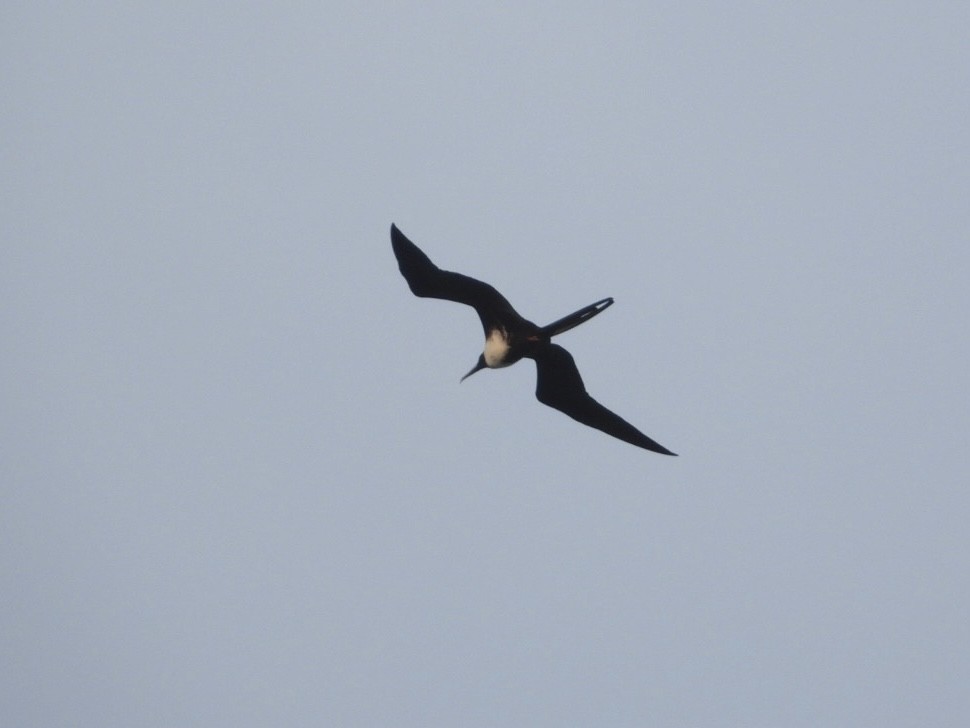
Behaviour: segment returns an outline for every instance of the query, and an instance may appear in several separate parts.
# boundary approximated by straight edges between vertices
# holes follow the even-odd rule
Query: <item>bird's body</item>
[[[441,270],[393,224],[391,230],[392,246],[402,274],[415,295],[453,301],[472,306],[479,315],[485,334],[485,346],[476,365],[462,380],[484,368],[502,368],[513,364],[523,358],[532,358],[537,364],[536,396],[539,401],[563,412],[578,421],[639,447],[667,455],[676,455],[642,433],[629,423],[594,400],[587,392],[571,355],[562,347],[552,343],[552,338],[588,320],[612,305],[613,299],[607,298],[585,307],[546,326],[541,327],[519,315],[507,300],[492,286],[462,274]]]

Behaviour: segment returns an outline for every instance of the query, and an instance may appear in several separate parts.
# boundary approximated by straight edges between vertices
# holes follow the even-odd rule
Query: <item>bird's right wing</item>
[[[391,230],[392,245],[401,272],[415,296],[443,299],[469,305],[476,309],[482,322],[486,335],[492,326],[509,322],[525,321],[505,298],[491,285],[465,275],[440,269],[411,241],[392,223]]]
[[[535,359],[537,367],[537,380],[536,397],[542,403],[566,414],[581,423],[600,430],[612,436],[639,447],[669,456],[675,454],[645,435],[632,425],[593,399],[587,392],[573,358],[566,349],[554,344],[542,347],[530,357]]]

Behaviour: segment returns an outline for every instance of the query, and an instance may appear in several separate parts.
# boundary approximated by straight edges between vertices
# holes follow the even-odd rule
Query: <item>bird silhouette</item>
[[[502,368],[525,358],[534,359],[537,370],[536,398],[542,403],[564,413],[577,421],[631,444],[660,454],[677,455],[641,432],[631,424],[593,399],[588,393],[572,356],[565,348],[551,342],[552,338],[589,320],[613,304],[613,298],[605,298],[544,326],[539,326],[518,314],[506,298],[490,285],[465,275],[440,269],[392,223],[391,242],[401,272],[415,296],[441,299],[469,305],[478,312],[485,334],[485,347],[476,364],[461,380],[485,368]]]

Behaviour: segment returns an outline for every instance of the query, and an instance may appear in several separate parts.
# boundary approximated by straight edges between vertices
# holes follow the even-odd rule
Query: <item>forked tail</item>
[[[589,305],[549,324],[541,328],[542,334],[550,338],[569,330],[579,325],[592,318],[613,304],[614,300],[611,298],[606,298]]]

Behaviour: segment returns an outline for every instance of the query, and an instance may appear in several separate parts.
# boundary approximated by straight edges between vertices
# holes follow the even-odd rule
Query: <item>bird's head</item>
[[[476,364],[472,369],[461,378],[462,382],[470,376],[478,371],[487,367],[486,361],[485,361],[484,353],[480,355]]]

